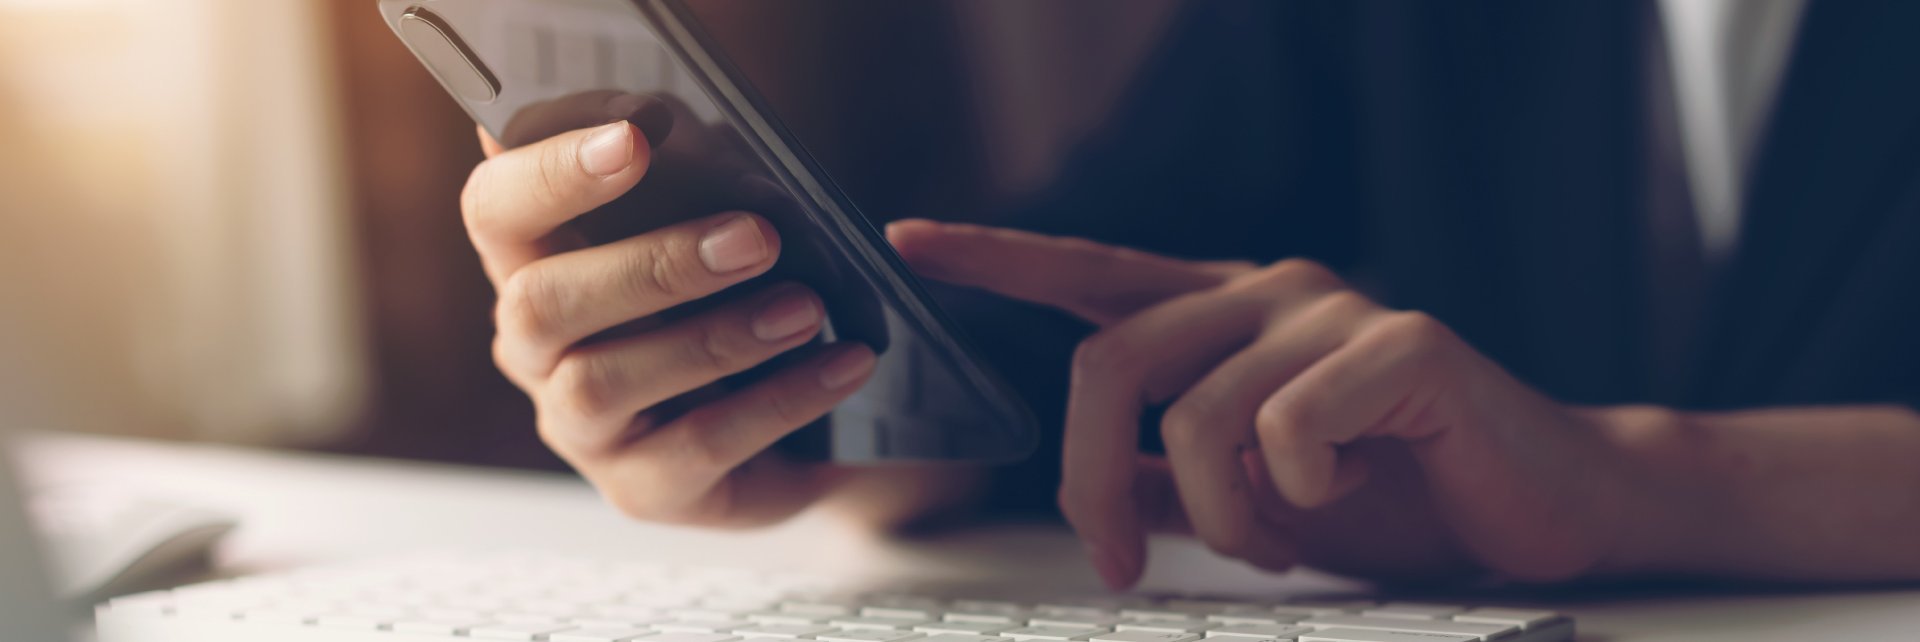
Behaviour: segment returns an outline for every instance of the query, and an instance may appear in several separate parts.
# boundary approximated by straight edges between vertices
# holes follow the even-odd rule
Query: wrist
[[[1657,406],[1633,405],[1594,409],[1592,416],[1617,465],[1610,483],[1616,506],[1613,543],[1595,568],[1595,575],[1614,576],[1684,573],[1711,551],[1700,543],[1714,541],[1709,534],[1715,525],[1727,522],[1711,509],[1719,503],[1701,496],[1705,491],[1698,474],[1706,444],[1689,414]]]

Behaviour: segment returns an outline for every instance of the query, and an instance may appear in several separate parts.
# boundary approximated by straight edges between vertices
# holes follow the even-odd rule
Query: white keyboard
[[[1298,601],[1273,602],[1182,596],[1099,595],[1016,601],[990,595],[964,596],[853,588],[832,578],[723,569],[683,569],[517,554],[406,560],[311,569],[208,583],[114,599],[96,609],[100,642],[407,642],[495,640],[542,642],[764,642],[756,639],[813,640],[819,642],[1195,642],[1214,637],[1216,642],[1559,642],[1573,639],[1573,620],[1549,611],[1406,603]]]

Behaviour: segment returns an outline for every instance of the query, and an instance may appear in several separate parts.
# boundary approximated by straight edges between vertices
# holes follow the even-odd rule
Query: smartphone
[[[816,290],[825,302],[826,321],[818,342],[862,342],[879,356],[870,383],[820,421],[792,435],[777,448],[793,456],[853,463],[907,460],[1005,462],[1025,458],[1038,444],[1037,422],[1025,402],[988,365],[868,220],[804,149],[702,27],[697,5],[674,0],[379,0],[380,11],[395,33],[476,121],[507,147],[527,144],[567,130],[610,122],[608,104],[654,106],[641,127],[655,147],[649,173],[630,194],[574,222],[595,242],[606,242],[688,219],[734,210],[755,211],[768,219],[782,236],[783,252],[773,271],[731,291],[735,294],[778,281],[801,281]],[[792,354],[721,382],[726,388],[744,386],[787,363]],[[715,303],[708,299],[663,314],[679,317]]]

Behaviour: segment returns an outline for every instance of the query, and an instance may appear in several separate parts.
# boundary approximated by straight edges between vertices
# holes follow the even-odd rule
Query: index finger
[[[1259,329],[1259,310],[1241,304],[1238,300],[1209,292],[1180,297],[1145,311],[1099,333],[1082,345],[1073,362],[1063,448],[1061,508],[1086,544],[1110,587],[1122,588],[1136,581],[1144,567],[1144,526],[1135,503],[1139,421],[1144,406],[1181,392]],[[1232,513],[1190,501],[1187,476],[1200,471],[1174,471],[1186,512],[1196,520]]]
[[[1218,286],[1233,276],[1231,266],[1218,263],[1191,262],[1075,238],[1055,237],[1009,229],[919,220],[899,221],[888,227],[888,236],[906,261],[926,277],[953,284],[984,289],[1008,297],[1059,308],[1098,325],[1106,325],[1178,295]]]
[[[493,283],[500,284],[519,267],[553,253],[547,239],[566,223],[627,193],[647,171],[652,154],[628,122],[620,121],[608,125],[565,133],[541,142],[504,151],[477,166],[462,193],[462,210],[468,232]]]

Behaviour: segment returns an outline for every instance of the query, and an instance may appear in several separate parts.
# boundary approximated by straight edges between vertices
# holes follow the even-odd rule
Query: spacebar
[[[1479,636],[1410,631],[1392,631],[1334,628],[1329,628],[1301,635],[1298,642],[1471,642],[1479,639]]]

